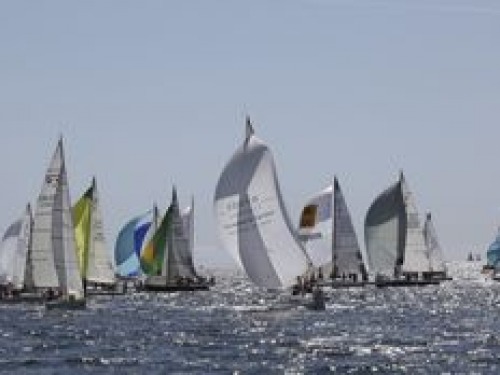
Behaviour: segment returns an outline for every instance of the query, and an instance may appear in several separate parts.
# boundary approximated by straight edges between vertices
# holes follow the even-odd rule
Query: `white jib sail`
[[[214,203],[216,221],[221,240],[224,246],[244,269],[251,280],[259,286],[270,289],[286,288],[291,286],[296,282],[296,278],[305,274],[311,262],[295,235],[281,196],[272,155],[268,147],[254,135],[250,124],[247,119],[247,136],[245,142],[236,152],[225,167],[219,179],[216,189]]]
[[[90,229],[90,240],[88,252],[88,259],[87,280],[94,282],[111,284],[115,282],[114,272],[109,252],[107,248],[103,227],[102,214],[100,206],[100,200],[95,179],[94,178],[93,183],[92,205]]]
[[[338,276],[353,274],[362,274],[366,272],[363,262],[358,240],[354,228],[349,211],[337,179],[335,179],[334,186],[334,237],[333,241],[334,263],[337,269]]]
[[[53,230],[54,222],[53,218],[54,204],[58,182],[60,175],[63,157],[63,151],[62,140],[59,140],[55,151],[45,175],[41,191],[36,204],[33,226],[31,256],[31,268],[34,288],[54,288],[59,287],[59,281],[56,272],[54,260],[53,243]]]
[[[404,262],[402,268],[402,272],[426,272],[430,270],[429,261],[429,257],[424,237],[423,232],[415,202],[412,194],[402,174],[401,175],[401,189],[405,205],[407,219],[406,240],[404,255]]]
[[[76,256],[76,244],[67,177],[64,159],[64,155],[61,148],[62,161],[54,202],[52,221],[53,221],[52,232],[53,239],[52,241],[55,266],[62,290],[65,295],[72,295],[78,299],[84,296],[82,281]]]
[[[307,203],[304,207],[301,214],[298,233],[314,266],[318,267],[322,267],[332,262],[333,252],[333,186],[331,185],[322,191],[314,195]]]
[[[188,247],[192,258],[193,257],[194,247],[194,200],[192,197],[191,205],[187,207],[183,210],[181,214],[184,228],[185,231],[188,235],[188,239],[189,245]]]
[[[446,266],[444,261],[444,257],[442,249],[438,240],[436,231],[432,222],[431,216],[428,212],[424,226],[424,236],[427,248],[429,253],[430,269],[431,272],[446,272]]]
[[[184,209],[181,214],[184,230],[187,236],[188,242],[188,251],[193,275],[196,274],[194,263],[194,197],[191,200],[191,205]]]
[[[31,238],[33,219],[30,205],[28,204],[22,219],[21,230],[18,237],[16,254],[13,266],[13,278],[12,282],[17,289],[21,289],[24,287],[28,256],[31,245]]]

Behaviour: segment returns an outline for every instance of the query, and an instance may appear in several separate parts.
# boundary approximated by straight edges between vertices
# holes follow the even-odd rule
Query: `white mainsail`
[[[401,189],[403,196],[407,218],[406,223],[406,237],[404,257],[404,261],[402,267],[403,272],[415,272],[419,273],[428,272],[430,268],[428,251],[426,246],[422,228],[419,217],[415,201],[402,172],[400,178]]]
[[[170,237],[168,238],[167,261],[166,260],[168,280],[174,280],[178,277],[183,277],[192,278],[196,276],[190,246],[190,234],[186,229],[183,219],[180,212],[176,189],[174,186],[172,194],[172,200],[170,208],[171,216],[171,228]]]
[[[430,270],[432,272],[446,272],[446,266],[444,261],[444,257],[442,249],[438,240],[436,231],[432,222],[431,215],[430,213],[427,213],[423,231],[425,239],[426,246],[428,250],[429,254]]]
[[[251,280],[259,286],[271,289],[291,287],[296,281],[296,277],[305,275],[310,265],[310,260],[295,234],[281,195],[272,154],[267,145],[255,136],[250,122],[247,117],[246,138],[243,144],[235,153],[223,170],[216,186],[214,202],[215,216],[219,234],[224,247],[244,269]]]
[[[107,246],[104,234],[101,208],[100,207],[100,201],[95,178],[94,177],[92,184],[92,208],[90,218],[90,239],[88,253],[88,267],[86,277],[88,281],[99,283],[113,284],[115,281],[114,272]]]
[[[73,296],[77,299],[83,298],[84,294],[82,280],[76,256],[76,244],[67,177],[61,141],[61,150],[62,162],[54,199],[52,219],[53,223],[52,230],[52,244],[55,267],[60,286],[64,295],[69,296]]]
[[[32,237],[31,268],[34,288],[57,288],[60,284],[55,270],[54,253],[54,208],[58,181],[60,177],[63,160],[63,150],[62,139],[60,139],[45,175],[40,194],[37,201],[34,218]]]
[[[3,236],[0,248],[0,283],[4,282],[11,283],[15,289],[23,289],[25,281],[26,266],[31,244],[31,235],[33,219],[31,211],[31,207],[28,203],[22,218],[10,225]]]
[[[191,205],[187,207],[182,211],[181,216],[183,224],[184,230],[188,237],[188,245],[189,253],[191,258],[191,262],[194,269],[194,198],[192,197],[191,201]]]

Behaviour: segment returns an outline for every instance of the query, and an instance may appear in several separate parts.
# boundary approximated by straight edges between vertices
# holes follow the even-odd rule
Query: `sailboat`
[[[483,268],[481,273],[485,274],[492,279],[498,281],[500,280],[499,274],[500,268],[500,228],[499,228],[495,239],[489,246],[486,253],[487,263]]]
[[[117,284],[115,278],[114,272],[108,252],[103,229],[102,215],[100,207],[100,201],[95,177],[91,185],[85,192],[75,205],[72,210],[75,229],[75,233],[80,273],[82,276],[85,293],[89,292],[94,293],[106,293],[117,292],[116,288]]]
[[[348,208],[337,178],[335,176],[334,183],[312,197],[303,208],[299,225],[299,237],[302,241],[315,267],[318,267],[318,274],[322,280],[324,275],[330,275],[331,283],[326,282],[334,287],[347,286],[359,286],[364,284],[368,279],[360,248]]]
[[[159,226],[159,216],[157,208],[155,204],[152,209],[144,213],[133,218],[126,223],[119,232],[115,245],[114,255],[116,268],[119,275],[122,279],[132,279],[140,277],[143,273],[141,269],[140,258],[145,246]]]
[[[25,291],[25,282],[31,277],[27,272],[29,267],[26,267],[31,246],[31,237],[33,218],[30,204],[27,205],[21,218],[17,220],[8,227],[3,236],[0,246],[0,289],[5,289],[5,292],[11,296],[18,295],[20,291]]]
[[[399,181],[380,194],[374,201],[367,212],[365,220],[365,241],[370,269],[376,274],[376,284],[380,286],[393,285],[414,285],[437,284],[438,280],[430,279],[424,275],[430,271],[430,264],[423,230],[421,226],[415,201],[402,172],[401,171]]]
[[[85,306],[85,301],[83,287],[76,256],[76,245],[72,219],[68,183],[64,157],[63,142],[60,138],[44,179],[41,192],[38,198],[34,218],[31,255],[30,259],[33,288],[44,292],[49,299],[55,299],[46,304],[47,308],[80,308]]]
[[[221,173],[215,190],[214,205],[216,223],[223,246],[244,270],[252,282],[263,288],[274,290],[290,288],[306,275],[312,266],[311,261],[293,228],[282,197],[271,150],[263,141],[256,137],[250,120],[247,116],[246,125],[246,136],[242,145],[238,148]]]
[[[143,270],[148,276],[144,283],[144,290],[169,292],[182,291],[209,290],[208,282],[203,278],[197,275],[194,267],[191,244],[193,240],[192,235],[192,230],[193,226],[192,221],[188,227],[185,222],[192,220],[182,216],[179,206],[176,190],[174,186],[172,193],[172,200],[158,228],[152,237],[146,245],[144,250],[141,255],[141,265]]]

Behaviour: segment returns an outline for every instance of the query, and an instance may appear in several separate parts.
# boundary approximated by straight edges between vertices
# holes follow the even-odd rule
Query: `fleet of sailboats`
[[[217,229],[223,246],[256,286],[270,290],[292,290],[308,281],[318,286],[361,286],[369,283],[369,276],[378,286],[434,284],[448,278],[443,253],[429,212],[422,226],[414,197],[402,172],[398,181],[376,197],[366,213],[365,221],[366,261],[361,249],[346,201],[337,178],[328,186],[308,199],[301,212],[298,229],[293,228],[280,188],[273,156],[270,147],[256,136],[251,122],[247,116],[245,138],[221,171],[215,190],[214,211]],[[172,191],[172,197],[166,212],[161,216],[155,204],[151,210],[129,220],[118,233],[112,260],[103,229],[103,219],[96,178],[72,207],[70,197],[62,137],[49,163],[33,213],[29,203],[20,218],[7,227],[0,244],[0,291],[46,301],[47,307],[81,308],[85,306],[87,292],[115,291],[120,280],[134,279],[140,289],[152,291],[181,291],[208,290],[211,282],[198,274],[194,265],[194,198],[186,209],[180,210],[176,187]],[[500,258],[500,235],[488,250],[488,268],[496,273]]]
[[[144,289],[152,291],[162,291],[166,292],[181,291],[208,290],[210,285],[207,279],[198,275],[195,269],[193,258],[194,234],[194,207],[193,202],[183,215],[180,210],[175,186],[172,192],[172,200],[158,227],[146,244],[140,258],[143,271],[147,276],[144,282]]]

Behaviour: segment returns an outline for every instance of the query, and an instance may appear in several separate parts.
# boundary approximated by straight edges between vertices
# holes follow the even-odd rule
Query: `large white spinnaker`
[[[217,184],[214,199],[215,216],[219,234],[224,247],[244,269],[251,280],[260,287],[275,289],[291,287],[295,283],[298,276],[304,276],[310,265],[310,260],[295,234],[281,195],[272,154],[267,145],[255,136],[248,118],[246,140],[237,150],[223,170]]]

